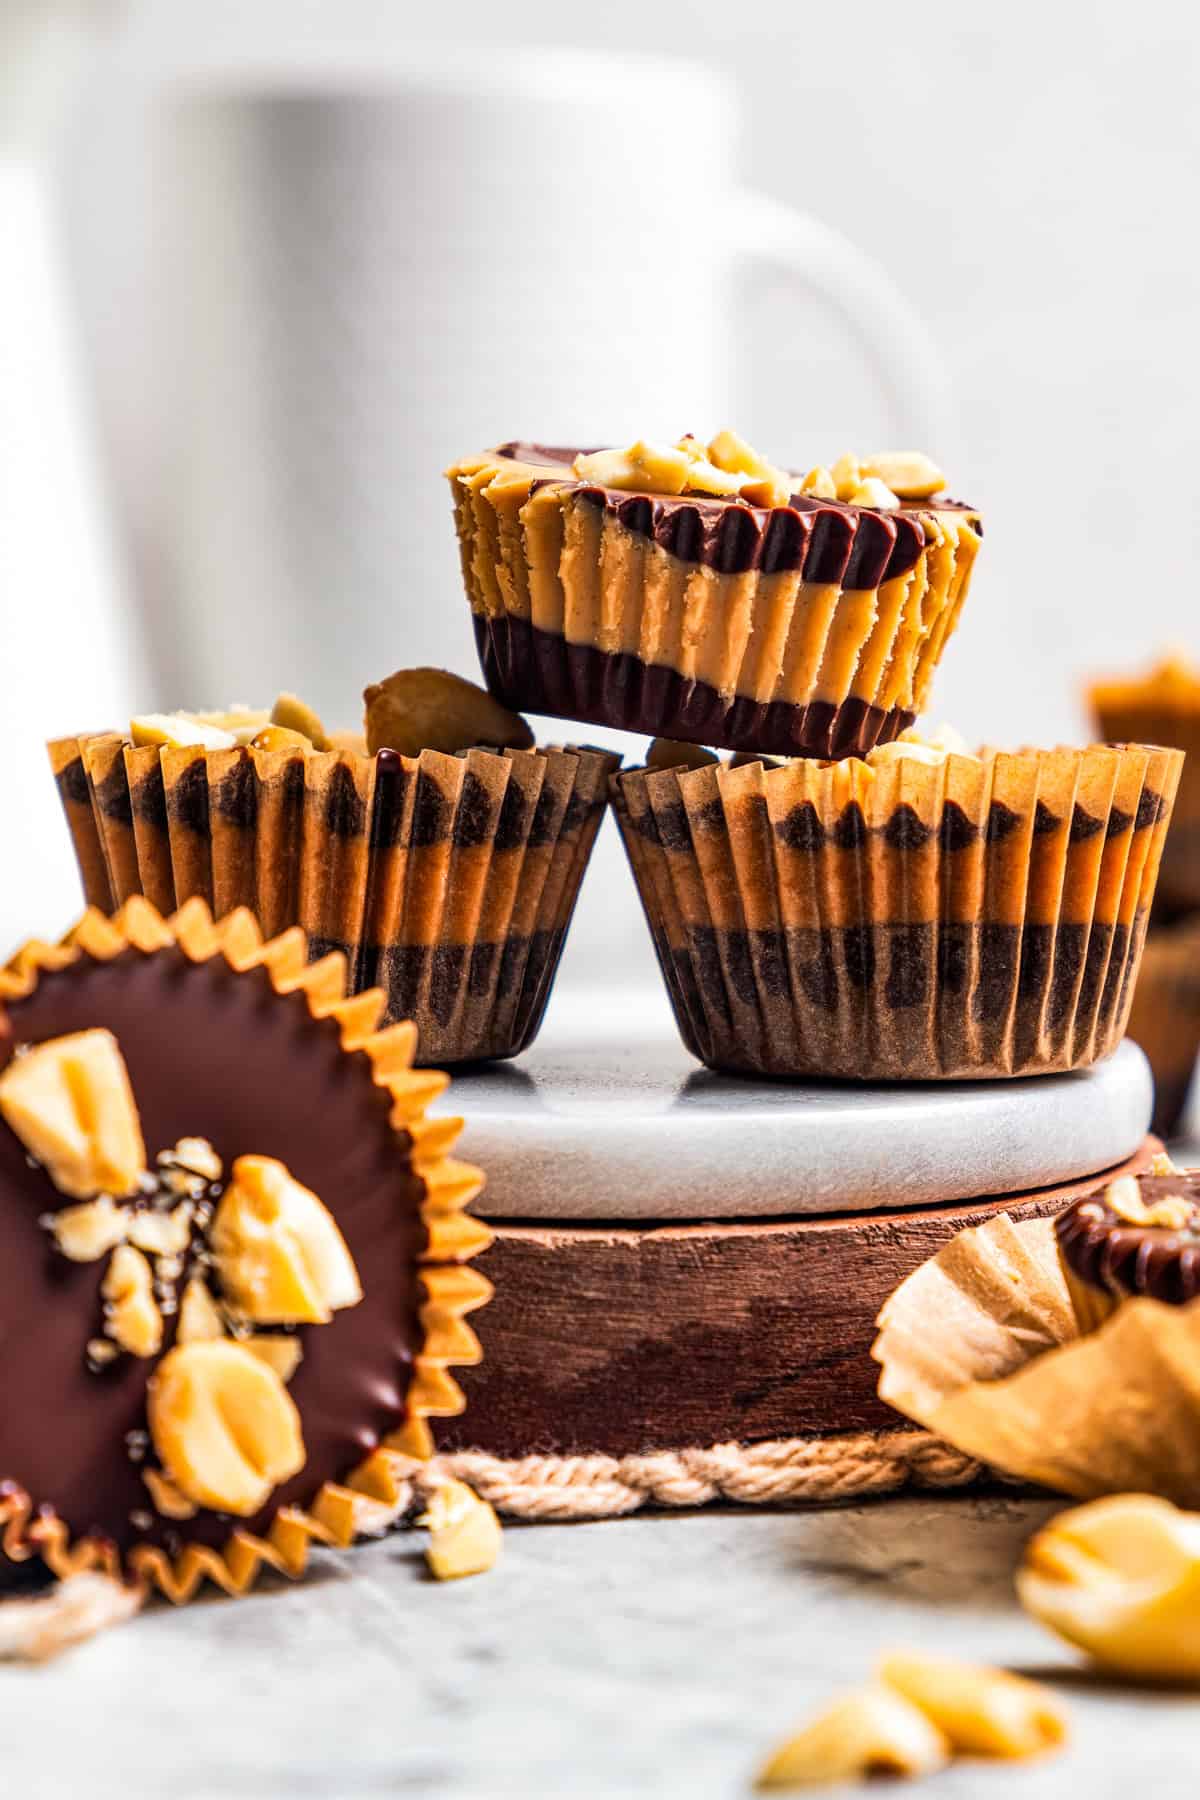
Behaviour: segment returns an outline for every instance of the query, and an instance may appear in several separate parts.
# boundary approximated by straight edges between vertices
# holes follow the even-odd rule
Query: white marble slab
[[[477,1208],[489,1218],[595,1220],[749,1218],[937,1204],[1058,1184],[1104,1169],[1133,1153],[1148,1127],[1153,1087],[1146,1058],[1131,1042],[1091,1072],[1002,1082],[869,1085],[767,1082],[715,1075],[700,1067],[683,1049],[661,994],[579,989],[555,1001],[540,1039],[524,1058],[459,1077],[443,1105],[467,1118],[461,1153],[487,1170],[488,1187]]]
[[[1072,1743],[1066,1755],[1019,1767],[963,1762],[910,1791],[914,1800],[1063,1800],[1067,1795],[1195,1800],[1197,1711],[1195,1695],[1139,1689],[1086,1677],[1073,1653],[1021,1614],[1013,1601],[1012,1568],[1026,1539],[1059,1503],[998,1497],[899,1499],[871,1506],[798,1513],[722,1510],[585,1525],[508,1529],[499,1565],[485,1577],[440,1586],[425,1578],[418,1534],[404,1534],[348,1554],[319,1553],[307,1584],[271,1584],[242,1601],[209,1600],[175,1612],[165,1605],[41,1668],[0,1667],[4,1795],[19,1800],[395,1800],[750,1800],[754,1772],[767,1752],[833,1694],[864,1681],[882,1650],[898,1645],[1047,1675],[1072,1715]]]

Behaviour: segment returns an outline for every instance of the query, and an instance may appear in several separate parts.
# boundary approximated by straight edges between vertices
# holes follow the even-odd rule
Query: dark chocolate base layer
[[[236,1524],[262,1533],[280,1505],[306,1505],[326,1481],[341,1479],[405,1420],[413,1360],[423,1340],[417,1262],[428,1240],[421,1214],[425,1185],[398,1153],[387,1090],[375,1084],[367,1055],[344,1052],[336,1020],[314,1021],[303,993],[279,996],[264,969],[236,975],[220,958],[194,965],[177,949],[146,956],[131,950],[104,965],[85,961],[41,976],[33,994],[8,1006],[16,1042],[36,1042],[100,1025],[115,1033],[128,1066],[150,1156],[188,1136],[207,1136],[228,1167],[239,1154],[276,1156],[329,1206],[365,1279],[365,1298],[320,1327],[301,1328],[303,1358],[288,1388],[300,1412],[307,1456],[304,1470],[274,1493],[267,1514],[245,1522],[205,1511],[179,1526],[154,1514],[136,1455],[146,1427],[146,1387],[158,1360],[126,1356],[93,1373],[84,1351],[102,1322],[101,1285],[108,1262],[71,1263],[57,1252],[38,1217],[65,1204],[44,1170],[30,1164],[16,1135],[0,1124],[0,1255],[4,1337],[13,1377],[0,1413],[0,1480],[14,1481],[67,1522],[74,1537],[100,1535],[123,1549],[136,1540],[175,1549],[179,1537],[222,1545]]]
[[[478,653],[489,690],[513,710],[565,718],[637,733],[763,754],[833,758],[864,754],[877,744],[891,741],[914,722],[914,714],[901,708],[885,710],[852,697],[838,705],[818,700],[802,706],[725,696],[706,683],[688,680],[668,667],[644,663],[637,657],[573,643],[511,615],[491,617],[473,615]]]
[[[1102,1190],[1075,1203],[1057,1218],[1055,1230],[1060,1254],[1072,1274],[1085,1285],[1117,1296],[1145,1296],[1179,1306],[1200,1298],[1200,1233],[1125,1223],[1107,1203]],[[1139,1176],[1139,1193],[1147,1206],[1174,1195],[1200,1204],[1200,1173],[1193,1170],[1165,1176]]]
[[[686,944],[673,943],[652,926],[655,947],[683,1040],[691,1053],[713,1069],[749,1075],[863,1080],[995,1077],[1069,1068],[1115,1049],[1123,1029],[1145,922],[1135,927],[890,924],[839,929],[772,931],[690,929]]]

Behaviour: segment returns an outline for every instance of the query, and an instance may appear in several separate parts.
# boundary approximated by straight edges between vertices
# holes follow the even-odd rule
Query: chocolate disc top
[[[28,994],[9,998],[0,1016],[16,1049],[0,1085],[73,1034],[109,1035],[125,1066],[146,1152],[140,1187],[117,1205],[140,1220],[162,1202],[163,1166],[181,1140],[212,1147],[214,1180],[190,1180],[193,1216],[189,1240],[176,1258],[142,1257],[155,1271],[152,1299],[161,1314],[158,1351],[130,1354],[113,1336],[116,1257],[127,1254],[135,1276],[141,1266],[136,1249],[72,1260],[61,1218],[87,1186],[65,1191],[63,1170],[30,1154],[30,1130],[0,1091],[0,1258],[5,1342],[14,1379],[0,1415],[0,1477],[63,1522],[69,1534],[128,1550],[148,1544],[175,1556],[184,1544],[225,1545],[235,1529],[263,1536],[282,1507],[307,1509],[327,1483],[342,1482],[411,1420],[427,1342],[420,1315],[445,1246],[432,1243],[427,1202],[442,1156],[413,1167],[411,1137],[394,1123],[406,1082],[428,1096],[440,1078],[396,1071],[400,1026],[373,1038],[370,995],[338,1006],[310,999],[316,976],[301,965],[281,982],[279,962],[235,968],[227,958],[170,942],[148,951],[129,946],[102,960],[83,953],[62,968],[40,968]],[[175,1475],[147,1419],[169,1358],[182,1356],[181,1304],[192,1275],[224,1314],[227,1345],[243,1347],[265,1332],[297,1364],[282,1375],[302,1440],[302,1460],[253,1515],[243,1504],[236,1519],[214,1504],[157,1510],[154,1471]],[[265,1170],[282,1183],[306,1237],[289,1237],[291,1263],[260,1220],[261,1194],[248,1196],[248,1228],[224,1205],[238,1170]],[[222,1217],[226,1252],[238,1229],[251,1232],[249,1274],[241,1292],[231,1286],[218,1229]],[[254,1301],[260,1273],[306,1289],[273,1313]]]
[[[1144,1296],[1178,1306],[1200,1297],[1200,1169],[1168,1174],[1130,1177],[1151,1220],[1144,1223],[1126,1215],[1129,1209],[1118,1210],[1107,1197],[1118,1184],[1074,1203],[1056,1219],[1055,1228],[1060,1253],[1073,1275],[1088,1286],[1124,1297]]]

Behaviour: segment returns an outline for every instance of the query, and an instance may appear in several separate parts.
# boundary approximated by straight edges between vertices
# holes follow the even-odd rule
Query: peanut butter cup
[[[1141,1295],[1176,1307],[1200,1298],[1200,1170],[1172,1170],[1118,1178],[1096,1193],[1075,1202],[1054,1221],[1060,1261],[1081,1331],[1097,1329],[1124,1300]]]
[[[982,530],[977,512],[943,496],[941,475],[926,457],[908,453],[841,462],[801,477],[773,467],[734,434],[724,431],[706,447],[692,440],[595,453],[512,441],[449,469],[465,584],[488,688],[508,705],[524,710],[735,750],[828,756],[860,754],[911,726],[965,598]]]
[[[437,670],[413,670],[367,689],[367,732],[359,739],[330,737],[307,715],[325,748],[296,726],[305,714],[286,710],[293,724],[270,723],[266,714],[164,715],[134,720],[129,731],[58,739],[48,747],[88,902],[106,912],[139,894],[167,913],[198,896],[221,918],[242,905],[254,912],[267,936],[300,924],[313,959],[335,949],[345,955],[351,992],[381,986],[389,1021],[415,1021],[420,1064],[449,1065],[516,1055],[534,1039],[545,1011],[576,900],[607,802],[607,779],[621,759],[589,748],[532,748],[529,729],[479,689]],[[508,748],[474,748],[502,736]]]
[[[60,1576],[92,1566],[149,1582],[179,1602],[209,1579],[231,1594],[246,1589],[262,1564],[298,1576],[313,1542],[343,1545],[392,1521],[406,1504],[406,1472],[431,1450],[427,1416],[458,1410],[462,1398],[447,1368],[479,1354],[463,1315],[486,1300],[489,1285],[465,1265],[490,1235],[462,1210],[483,1184],[478,1171],[448,1155],[462,1121],[425,1115],[446,1078],[412,1069],[413,1027],[378,1025],[384,998],[377,990],[343,998],[345,963],[336,953],[310,965],[299,929],[265,943],[249,913],[236,911],[218,926],[199,900],[168,921],[138,898],[110,920],[90,911],[63,945],[31,943],[0,976],[6,1055],[0,1075],[0,1208],[5,1330],[16,1374],[0,1416],[0,1545],[10,1561],[38,1555]]]
[[[1186,753],[1172,828],[1163,852],[1156,913],[1165,923],[1200,907],[1200,668],[1179,653],[1166,656],[1144,675],[1102,680],[1092,683],[1088,697],[1101,736],[1113,742],[1142,741],[1176,747]]]
[[[906,741],[879,747],[866,760],[763,762],[623,772],[613,779],[614,808],[678,1022],[687,1049],[712,1068],[760,1075],[912,1080],[1023,1075],[1085,1067],[1114,1049],[1124,1032],[1181,761],[1179,752],[1134,746],[967,754],[935,743]]]

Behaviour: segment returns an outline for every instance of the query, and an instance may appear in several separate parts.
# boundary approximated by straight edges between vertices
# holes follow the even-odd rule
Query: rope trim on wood
[[[572,1456],[531,1455],[510,1461],[473,1449],[443,1454],[436,1459],[436,1470],[466,1482],[505,1515],[530,1521],[553,1522],[620,1517],[649,1506],[694,1507],[721,1500],[749,1504],[848,1501],[893,1493],[906,1487],[950,1489],[966,1486],[990,1471],[927,1432],[899,1431],[781,1439],[745,1445],[736,1442],[618,1457],[597,1454]]]

